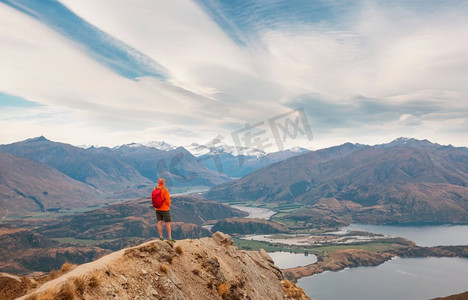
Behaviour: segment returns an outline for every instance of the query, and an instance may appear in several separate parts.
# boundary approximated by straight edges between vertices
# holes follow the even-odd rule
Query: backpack
[[[156,189],[153,189],[151,197],[152,199],[152,203],[153,207],[157,209],[161,208],[161,207],[164,202],[164,200],[161,193],[162,191],[162,189],[154,188]]]

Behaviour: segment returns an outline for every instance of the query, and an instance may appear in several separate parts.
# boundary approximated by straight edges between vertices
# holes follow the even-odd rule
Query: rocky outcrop
[[[210,238],[172,242],[164,241],[153,241],[131,248],[120,250],[91,263],[81,265],[68,273],[42,285],[19,299],[29,299],[45,297],[55,298],[106,299],[250,299],[310,299],[301,289],[283,278],[281,271],[274,265],[270,257],[263,251],[245,251],[236,249],[229,235],[218,232]]]
[[[413,257],[463,257],[468,258],[468,246],[448,246],[426,247],[420,247],[411,242],[406,246],[396,247],[395,249],[382,252],[375,252],[358,249],[344,249],[329,253],[325,252],[317,254],[317,262],[313,264],[283,270],[285,277],[294,282],[298,279],[303,277],[321,273],[327,271],[337,271],[348,268],[363,266],[375,266],[383,263],[397,256],[406,258]]]
[[[305,266],[286,269],[283,270],[285,277],[292,281],[296,281],[298,279],[303,277],[321,273],[325,271],[336,271],[348,268],[362,266],[376,266],[396,256],[395,254],[380,252],[374,252],[358,249],[345,249],[343,250],[338,250],[329,254],[325,253],[317,256],[317,263]]]
[[[211,231],[221,231],[225,233],[232,234],[265,234],[280,233],[284,233],[289,231],[287,227],[283,224],[277,222],[269,221],[262,219],[257,219],[231,218],[227,219],[221,220],[214,224]]]
[[[390,251],[400,257],[408,258],[411,257],[461,257],[468,258],[468,246],[444,246],[426,247],[422,247],[415,245],[410,246],[412,247],[403,248],[405,247],[394,249],[396,250]]]

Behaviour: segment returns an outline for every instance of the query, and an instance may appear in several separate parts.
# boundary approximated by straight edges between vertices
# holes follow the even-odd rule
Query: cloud
[[[300,106],[306,109],[316,137],[314,143],[326,146],[342,140],[387,142],[380,139],[413,133],[418,137],[428,134],[438,142],[446,141],[466,145],[467,114],[468,48],[466,17],[468,8],[459,1],[437,2],[375,1],[253,1],[242,3],[210,0],[190,1],[105,0],[53,1],[51,9],[66,12],[66,17],[54,17],[45,6],[30,6],[25,14],[22,0],[17,0],[10,6],[0,3],[0,93],[0,100],[12,96],[43,105],[49,121],[45,123],[32,108],[25,108],[22,118],[12,119],[1,113],[3,125],[10,128],[22,124],[29,134],[36,128],[37,135],[51,133],[62,138],[53,125],[58,124],[76,133],[74,138],[80,144],[93,144],[96,140],[111,144],[159,138],[174,144],[190,143],[190,136],[200,142],[210,140],[219,134],[227,137],[246,123],[261,122]],[[10,141],[13,136],[4,132],[0,138]],[[145,69],[148,62],[154,67],[152,73]],[[102,58],[109,52],[109,60]]]
[[[138,78],[134,80],[124,77],[91,58],[79,45],[34,19],[0,3],[1,26],[0,33],[0,60],[2,67],[0,79],[0,89],[11,95],[61,110],[65,110],[71,115],[70,122],[81,120],[83,129],[90,124],[102,129],[100,134],[105,134],[108,127],[112,127],[115,131],[136,130],[150,126],[164,126],[171,125],[175,122],[181,126],[199,126],[207,122],[207,116],[213,117],[214,111],[220,113],[227,111],[220,102],[213,98],[191,92],[173,83],[147,77]],[[47,127],[37,127],[41,129],[51,130]],[[32,119],[36,115],[29,115]]]

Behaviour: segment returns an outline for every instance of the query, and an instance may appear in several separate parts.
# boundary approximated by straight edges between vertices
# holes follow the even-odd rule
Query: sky
[[[403,136],[458,146],[468,146],[468,1],[400,0],[391,1],[377,0],[251,0],[247,1],[187,0],[0,0],[0,145],[43,135],[51,140],[77,145],[115,146],[135,142],[164,141],[176,145],[187,145],[193,142],[209,145],[216,138],[230,145],[258,147],[268,152],[296,146],[318,149],[343,143],[382,144]]]

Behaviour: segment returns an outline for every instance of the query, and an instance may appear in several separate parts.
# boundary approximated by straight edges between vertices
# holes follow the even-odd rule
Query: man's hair
[[[160,184],[164,185],[165,184],[165,180],[163,178],[159,178],[158,180],[158,184]]]

